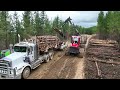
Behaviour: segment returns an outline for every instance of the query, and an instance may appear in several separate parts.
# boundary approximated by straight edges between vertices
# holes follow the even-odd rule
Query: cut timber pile
[[[116,42],[111,40],[110,41],[104,40],[95,39],[91,39],[90,42],[89,49],[87,51],[87,55],[91,57],[94,57],[106,59],[110,59],[119,60],[120,58],[120,53],[117,48],[116,46]]]
[[[80,34],[80,38],[81,44],[85,44],[89,36],[90,38],[90,35],[85,34],[82,34],[81,36]]]
[[[100,40],[96,38],[92,38],[89,43],[89,46],[86,52],[86,56],[85,65],[86,63],[85,72],[85,77],[88,79],[102,79],[100,78],[105,79],[120,79],[120,53],[118,49],[116,44],[118,44],[115,41],[111,40]]]
[[[56,36],[38,36],[34,37],[30,37],[32,38],[28,40],[30,41],[31,40],[36,41],[34,40],[38,41],[36,42],[38,46],[39,50],[39,51],[44,52],[46,52],[48,49],[55,48],[57,44],[58,45],[60,43],[60,39]]]

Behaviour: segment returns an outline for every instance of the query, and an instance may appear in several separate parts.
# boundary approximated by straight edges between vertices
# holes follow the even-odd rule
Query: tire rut
[[[43,79],[70,79],[75,77],[77,65],[79,59],[75,58],[77,57],[68,56],[64,56],[61,58],[50,67],[48,71],[50,71],[46,73],[42,78]]]
[[[79,78],[77,79],[81,78],[80,79],[84,78],[84,58],[79,58],[75,56],[76,57],[70,56],[65,56],[64,54],[65,52],[63,51],[61,52],[56,52],[55,56],[54,56],[53,60],[52,60],[49,62],[44,64],[44,63],[34,70],[33,71],[29,78],[27,79],[72,79]],[[87,45],[86,43],[85,52],[86,50]],[[81,52],[84,52],[84,50],[81,50]],[[59,55],[60,54],[62,55]]]
[[[63,69],[59,77],[65,79],[71,79],[75,77],[76,73],[77,66],[76,66],[78,61],[77,57],[71,57],[66,64],[65,68]]]
[[[34,70],[33,70],[31,74],[28,78],[29,79],[41,79],[42,77],[43,76],[47,73],[50,66],[51,66],[58,60],[62,57],[63,57],[64,53],[63,55],[63,52],[56,52],[54,56],[53,60],[51,60],[47,63],[44,63],[42,64]]]
[[[72,58],[68,57],[65,67],[63,68],[59,76],[59,78],[64,79],[68,78],[68,76],[70,72],[71,67],[71,63],[74,61],[74,57],[70,57]],[[73,67],[72,66],[72,68],[73,68]]]
[[[52,65],[51,64],[51,68],[50,66],[48,71],[50,72],[48,72],[40,79],[59,79],[58,75],[61,69],[64,65],[65,60],[69,57],[66,56],[64,56],[61,58]]]

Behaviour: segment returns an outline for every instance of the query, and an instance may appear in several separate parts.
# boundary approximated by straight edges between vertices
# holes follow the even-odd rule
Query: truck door
[[[31,45],[29,49],[28,47],[28,53],[29,51],[28,55],[30,59],[31,62],[35,61],[34,60],[34,56],[33,47]]]

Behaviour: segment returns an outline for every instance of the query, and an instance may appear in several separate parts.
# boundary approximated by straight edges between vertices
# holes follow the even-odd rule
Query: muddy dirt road
[[[49,63],[44,63],[34,70],[32,72],[28,79],[83,79],[84,77],[84,56],[83,58],[79,58],[75,56],[65,56],[65,51],[56,51],[53,59],[48,62]],[[84,48],[81,48],[81,52],[84,52]]]
[[[34,70],[32,72],[29,78],[27,79],[65,79],[80,78],[77,76],[76,75],[78,64],[82,64],[83,62],[83,58],[79,58],[74,56],[65,56],[63,51],[59,52],[56,52],[55,56],[54,56],[53,60],[49,61],[48,63],[44,63]],[[82,78],[83,78],[83,76],[79,76]]]

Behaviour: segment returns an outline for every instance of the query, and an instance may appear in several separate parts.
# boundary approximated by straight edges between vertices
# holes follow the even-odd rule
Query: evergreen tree
[[[36,10],[35,15],[35,32],[36,30],[35,34],[38,35],[42,35],[43,31],[42,28],[43,30],[41,20],[38,10],[37,12]]]
[[[24,33],[26,35],[23,35],[27,38],[28,38],[32,35],[30,35],[31,31],[30,33],[31,29],[30,31],[31,27],[30,29],[30,22],[31,24],[30,20],[31,22],[30,18],[31,20],[30,14],[31,16],[31,11],[24,11],[23,17],[23,21]]]
[[[97,22],[98,22],[98,29],[99,37],[100,39],[104,39],[104,29],[105,31],[104,24],[104,12],[102,11],[100,11]]]
[[[8,48],[9,47],[8,42],[8,27],[9,21],[8,23],[9,16],[8,11],[1,11],[0,14],[1,28],[0,26],[1,30],[3,30],[4,33],[3,34],[5,35],[4,39],[5,37],[4,43],[5,41],[5,47]]]
[[[40,15],[41,23],[41,33],[42,35],[45,34],[45,20],[47,19],[47,15],[46,15],[45,11],[41,11]]]

